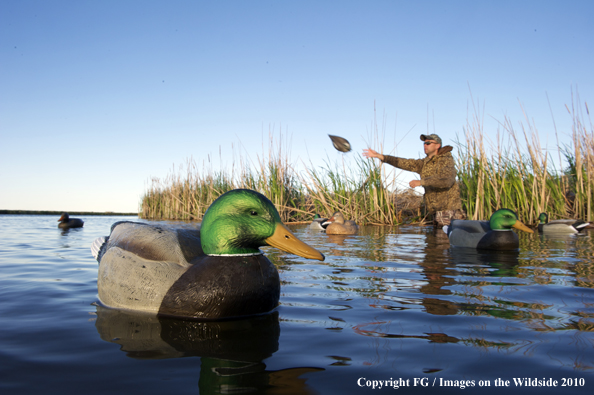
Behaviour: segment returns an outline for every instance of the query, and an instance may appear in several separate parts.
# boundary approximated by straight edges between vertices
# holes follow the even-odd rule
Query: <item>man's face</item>
[[[440,147],[442,146],[433,140],[428,139],[424,141],[424,151],[426,155],[430,157],[435,155]]]

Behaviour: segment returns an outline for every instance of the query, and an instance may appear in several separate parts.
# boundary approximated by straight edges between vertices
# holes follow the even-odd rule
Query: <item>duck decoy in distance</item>
[[[327,220],[328,222],[328,218],[321,218],[319,214],[315,214],[314,218],[310,224],[308,228],[312,230],[325,231],[328,225]]]
[[[200,229],[177,228],[134,222],[119,222],[112,225],[110,237],[97,238],[91,249],[99,263],[98,282],[98,293],[101,304],[110,307],[155,313],[159,315],[207,320],[213,320],[266,313],[277,306],[280,294],[280,282],[277,269],[258,247],[268,245],[310,259],[324,260],[324,255],[300,240],[283,224],[275,207],[264,195],[248,189],[237,189],[225,193],[215,200],[204,215]]]
[[[63,229],[78,228],[83,227],[84,223],[84,221],[80,219],[76,218],[70,218],[68,213],[64,212],[58,220],[59,224],[58,223],[58,227]]]
[[[350,235],[358,233],[358,226],[354,221],[350,220],[346,220],[341,212],[335,212],[332,217],[322,224],[326,226],[326,233],[332,235]]]
[[[452,220],[450,225],[444,226],[443,230],[448,236],[451,246],[493,250],[510,250],[519,248],[519,239],[517,234],[512,231],[512,227],[529,233],[533,233],[533,231],[521,222],[515,212],[505,207],[494,212],[491,216],[489,221],[469,220]]]
[[[548,234],[556,233],[569,234],[574,234],[579,232],[589,227],[590,223],[582,220],[576,219],[563,219],[553,220],[549,221],[548,214],[543,212],[539,216],[539,220],[538,229],[539,233]]]

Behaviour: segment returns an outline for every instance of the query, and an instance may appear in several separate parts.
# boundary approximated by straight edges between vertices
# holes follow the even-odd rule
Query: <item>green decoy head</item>
[[[548,214],[544,213],[544,212],[540,214],[539,217],[540,224],[546,224],[549,222],[548,215]]]
[[[504,208],[498,210],[493,213],[490,219],[490,226],[492,230],[510,230],[513,228],[524,231],[530,233],[534,233],[534,231],[522,223],[518,218],[517,214],[513,211],[509,209]]]
[[[315,249],[298,239],[282,222],[276,209],[270,200],[260,193],[246,189],[235,189],[222,195],[214,201],[205,214],[201,226],[200,233],[202,249],[206,255],[237,255],[260,254],[259,246],[269,245],[290,253],[311,259],[324,260],[324,255]]]

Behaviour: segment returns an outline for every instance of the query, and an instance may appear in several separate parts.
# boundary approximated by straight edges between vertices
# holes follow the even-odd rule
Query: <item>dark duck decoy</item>
[[[328,221],[322,224],[326,226],[326,233],[330,235],[352,235],[358,233],[358,226],[355,221],[349,220],[345,220],[343,214],[339,212],[335,212],[332,217],[327,220]]]
[[[84,221],[80,219],[76,218],[70,218],[68,213],[63,213],[59,219],[58,222],[59,222],[58,227],[63,229],[78,228],[83,227],[84,223]]]
[[[489,221],[467,220],[453,220],[449,226],[444,226],[443,230],[448,236],[451,246],[493,250],[510,250],[519,248],[519,239],[517,234],[510,229],[515,228],[530,233],[535,233],[520,221],[516,213],[509,209],[504,208],[496,211],[491,216]]]
[[[590,227],[590,223],[577,219],[563,219],[553,220],[549,221],[548,214],[543,212],[539,216],[539,220],[538,229],[539,233],[548,234],[574,234],[579,232],[585,229]]]
[[[268,245],[310,259],[324,260],[324,255],[300,240],[283,224],[274,205],[262,194],[247,189],[238,189],[227,192],[214,201],[205,214],[200,229],[178,228],[131,222],[119,222],[112,225],[110,237],[97,238],[90,249],[99,263],[98,282],[98,293],[101,304],[110,307],[147,312],[165,316],[212,320],[266,313],[277,306],[280,295],[280,281],[277,269],[258,247]]]

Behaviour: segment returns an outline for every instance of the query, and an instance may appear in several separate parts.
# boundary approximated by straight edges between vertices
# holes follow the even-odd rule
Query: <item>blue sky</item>
[[[538,130],[543,146],[556,147],[553,118],[562,143],[570,143],[571,118],[565,108],[578,91],[581,104],[594,98],[593,72],[594,1],[180,1],[0,1],[0,209],[136,212],[152,177],[163,178],[192,157],[200,166],[210,158],[215,169],[228,167],[239,154],[254,161],[263,154],[270,131],[283,134],[289,144],[291,162],[323,165],[325,160],[342,160],[341,154],[333,149],[327,133],[347,137],[355,149],[346,157],[360,156],[372,133],[375,105],[380,132],[385,133],[384,152],[406,157],[423,157],[419,134],[436,131],[448,145],[463,134],[474,101],[483,112],[485,134],[495,135],[498,123],[507,118],[517,127],[526,122],[521,108]],[[401,174],[403,185],[413,174]]]

